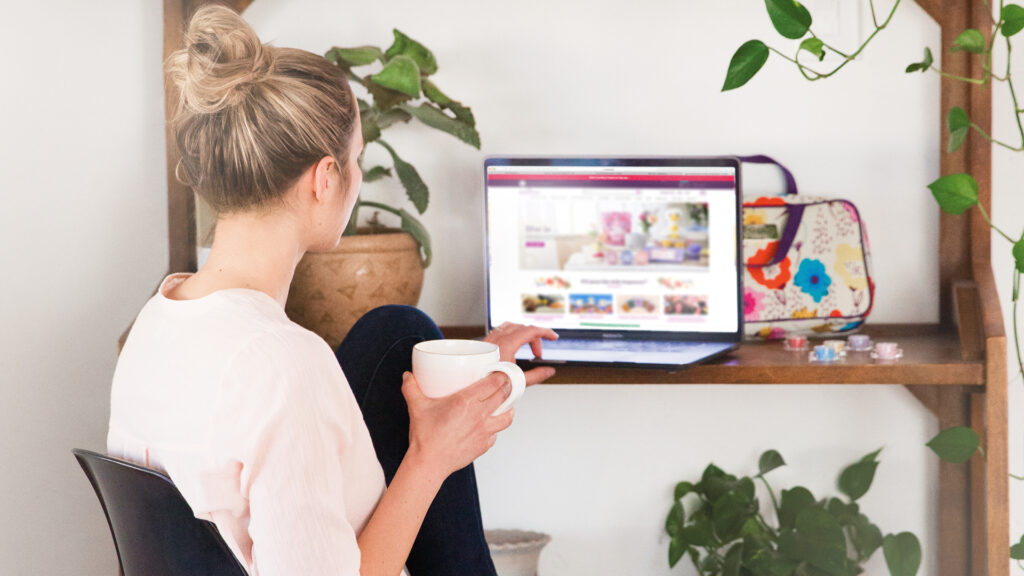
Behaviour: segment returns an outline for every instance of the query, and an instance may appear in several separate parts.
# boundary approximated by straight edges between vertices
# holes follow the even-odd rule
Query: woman
[[[413,308],[394,306],[377,309],[359,321],[335,353],[316,335],[290,322],[282,311],[296,264],[307,250],[331,249],[338,243],[357,197],[362,178],[357,162],[362,146],[358,106],[342,72],[318,56],[300,50],[265,46],[238,15],[224,7],[206,7],[194,14],[185,37],[186,46],[168,59],[168,73],[182,95],[175,127],[181,158],[178,175],[218,211],[217,233],[209,258],[199,273],[170,275],[139,315],[117,365],[112,390],[108,452],[167,471],[198,516],[213,521],[239,560],[254,575],[398,575],[406,564],[413,576],[494,573],[482,531],[472,461],[493,446],[497,433],[512,424],[513,412],[490,416],[508,394],[506,378],[495,374],[446,399],[427,399],[409,371],[413,344],[442,336],[431,320]],[[509,324],[489,336],[507,361],[527,341],[539,352],[541,338],[556,338],[552,331]],[[552,376],[551,368],[527,371],[528,385]]]

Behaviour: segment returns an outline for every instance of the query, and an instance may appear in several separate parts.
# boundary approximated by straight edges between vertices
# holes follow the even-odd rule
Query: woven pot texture
[[[424,274],[417,242],[407,232],[377,234],[361,234],[343,237],[336,248],[328,252],[307,253],[297,266],[286,305],[286,313],[295,322],[323,337],[332,349],[336,349],[355,322],[367,312],[377,307],[388,304],[417,305],[422,289]]]

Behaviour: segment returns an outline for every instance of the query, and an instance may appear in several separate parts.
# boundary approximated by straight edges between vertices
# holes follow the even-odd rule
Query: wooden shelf
[[[897,341],[903,350],[905,356],[897,362],[881,363],[873,361],[867,353],[848,353],[846,360],[826,365],[809,362],[807,352],[787,352],[780,342],[744,342],[736,352],[708,363],[675,370],[578,366],[560,366],[555,377],[544,384],[872,384],[984,386],[984,360],[965,360],[956,332],[928,324],[868,325],[862,332],[871,336],[874,341]],[[448,337],[474,337],[484,334],[480,327],[448,327],[441,330]]]

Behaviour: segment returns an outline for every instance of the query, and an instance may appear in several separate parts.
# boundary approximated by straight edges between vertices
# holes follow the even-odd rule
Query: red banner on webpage
[[[735,177],[731,175],[639,175],[617,174],[503,174],[488,174],[488,181],[521,180],[581,181],[602,180],[629,181],[696,181],[719,182],[735,182]]]

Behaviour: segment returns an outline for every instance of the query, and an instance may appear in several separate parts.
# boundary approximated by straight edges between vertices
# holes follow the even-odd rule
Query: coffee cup
[[[467,387],[494,372],[502,372],[509,378],[511,385],[511,393],[505,401],[494,413],[496,415],[506,411],[524,394],[526,386],[524,372],[514,363],[500,361],[499,347],[493,343],[471,340],[444,339],[420,342],[413,347],[412,364],[413,373],[424,395],[433,398],[449,396]]]

